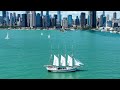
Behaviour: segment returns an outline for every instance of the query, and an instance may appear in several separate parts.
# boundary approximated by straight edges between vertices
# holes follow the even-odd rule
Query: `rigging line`
[[[66,51],[67,53],[66,47],[66,43],[65,46],[65,58],[66,56]]]
[[[59,43],[58,45],[58,58],[59,56]]]

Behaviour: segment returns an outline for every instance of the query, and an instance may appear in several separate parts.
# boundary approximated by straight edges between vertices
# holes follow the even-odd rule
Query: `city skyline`
[[[88,15],[88,11],[65,11],[61,11],[62,18],[69,16],[67,15],[72,15],[73,19],[77,18],[76,17],[76,16],[80,16],[80,13],[82,12],[86,13],[86,19]],[[120,16],[120,11],[105,11],[105,15],[106,17],[108,13],[109,15],[109,17],[112,18],[113,17],[113,13],[116,12],[117,13],[117,17],[119,20]],[[21,14],[26,12],[24,11],[9,11],[7,12],[11,13],[15,12],[17,14]],[[53,16],[55,14],[57,14],[57,11],[49,11],[50,13],[49,14]],[[102,11],[97,11],[97,17],[101,17],[99,16],[104,12]],[[43,15],[47,14],[46,13],[46,11],[43,11]],[[2,11],[0,11],[0,16],[2,16]],[[40,11],[36,11],[36,13],[40,13]]]
[[[47,29],[52,28],[62,29],[73,28],[83,28],[81,29],[90,28],[94,28],[105,27],[107,25],[109,27],[119,27],[120,25],[120,17],[118,17],[120,14],[119,15],[118,11],[86,11],[66,11],[66,14],[65,11],[23,11],[25,12],[21,11],[2,11],[2,15],[0,17],[0,23],[1,27],[17,27],[22,28],[20,27],[33,28],[43,28]],[[111,15],[109,14],[110,12],[111,14]]]

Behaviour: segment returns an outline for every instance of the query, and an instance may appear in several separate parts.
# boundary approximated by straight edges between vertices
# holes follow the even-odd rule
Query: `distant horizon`
[[[73,19],[77,18],[75,17],[78,16],[79,17],[81,12],[87,13],[86,14],[86,19],[88,15],[88,11],[61,11],[62,17],[63,19],[63,17],[67,17],[67,15],[72,15]],[[116,12],[117,14],[117,19],[119,19],[120,17],[120,11],[105,11],[105,15],[106,17],[109,13],[109,16],[110,20],[113,16],[113,13]],[[21,14],[26,12],[24,11],[9,11],[7,12],[11,13],[15,12],[17,14]],[[53,16],[55,14],[57,14],[57,11],[50,11],[49,14]],[[97,11],[97,17],[101,17],[99,16],[104,12],[102,11]],[[0,16],[2,16],[2,11],[0,11]],[[40,13],[40,11],[36,11],[36,13]],[[45,14],[45,12],[47,11],[43,11],[44,16]]]

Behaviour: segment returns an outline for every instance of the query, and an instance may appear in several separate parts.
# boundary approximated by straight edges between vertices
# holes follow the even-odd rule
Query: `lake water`
[[[0,78],[3,79],[105,79],[114,78],[112,79],[120,78],[120,35],[118,34],[114,34],[107,32],[102,32],[88,31],[90,30],[84,31],[79,30],[77,31],[73,31],[61,32],[57,30],[0,30]],[[60,55],[64,55],[65,53],[68,55],[73,54],[75,58],[80,60],[81,62],[85,64],[81,71],[76,72],[64,73],[53,73],[47,72],[46,68],[42,66],[49,64],[50,64],[49,58],[51,54]],[[5,38],[7,33],[8,31],[9,37],[11,39],[7,40]],[[48,38],[48,35],[50,35],[50,38]],[[43,35],[40,34],[43,33]]]

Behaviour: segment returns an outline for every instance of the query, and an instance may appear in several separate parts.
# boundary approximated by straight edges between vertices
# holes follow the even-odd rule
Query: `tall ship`
[[[67,54],[67,59],[66,57],[65,59],[66,55],[65,56],[61,55],[60,54],[60,59],[58,54],[58,56],[54,55],[51,55],[51,58],[53,56],[54,57],[53,62],[51,65],[45,65],[46,68],[48,72],[74,72],[80,70],[80,66],[81,67],[85,64],[82,63],[78,60],[73,57],[73,54],[72,56],[68,55]]]

